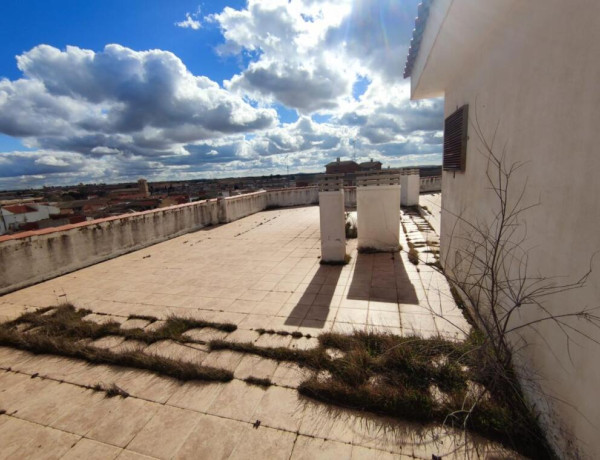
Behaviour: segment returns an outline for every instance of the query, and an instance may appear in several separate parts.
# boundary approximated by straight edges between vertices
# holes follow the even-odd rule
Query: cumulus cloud
[[[351,1],[328,1],[320,2],[303,0],[288,2],[284,0],[249,0],[246,9],[240,10],[226,8],[219,14],[209,16],[207,20],[218,24],[226,41],[219,49],[222,54],[232,54],[244,52],[254,53],[258,57],[242,72],[226,82],[226,87],[242,93],[260,101],[279,102],[304,114],[335,109],[346,98],[350,96],[355,75],[354,64],[348,62],[347,56],[340,55],[334,47],[326,47],[325,42],[328,30],[339,26],[343,17],[350,13]]]
[[[23,184],[124,181],[144,176],[152,180],[272,174],[286,172],[322,172],[325,164],[337,157],[380,160],[386,167],[441,163],[443,101],[409,101],[409,83],[400,79],[415,14],[405,3],[379,0],[248,0],[244,8],[227,8],[203,19],[201,30],[198,10],[176,25],[197,30],[199,40],[211,25],[222,33],[223,41],[215,50],[223,58],[233,57],[242,68],[220,85],[207,77],[192,74],[175,54],[162,50],[137,51],[112,43],[99,52],[71,46],[61,50],[43,44],[16,58],[23,77],[16,80],[0,79],[0,132],[20,138],[38,152],[13,152],[0,154],[0,187]],[[292,123],[279,123],[276,108],[283,106],[297,110],[299,119]]]
[[[378,79],[394,82],[400,80],[415,14],[406,3],[380,0],[249,0],[245,9],[225,8],[221,13],[208,16],[206,20],[219,24],[225,40],[219,50],[224,54],[248,53],[254,59],[247,68],[228,82],[228,88],[242,91],[258,100],[275,100],[302,113],[331,112],[352,97],[352,84],[366,76],[371,80]]]
[[[41,148],[72,150],[82,153],[99,153],[98,147],[144,155],[163,154],[181,144],[238,132],[246,132],[267,128],[276,124],[277,114],[271,109],[253,107],[206,77],[193,75],[174,54],[162,50],[137,51],[118,45],[107,45],[101,53],[69,46],[62,51],[50,46],[40,45],[17,57],[18,66],[25,78],[14,81],[0,80],[0,132],[14,136],[33,138],[33,143]]]
[[[182,28],[189,28],[194,30],[198,30],[201,26],[201,22],[197,19],[200,14],[200,8],[198,8],[196,12],[192,13],[186,12],[185,16],[187,16],[185,20],[179,22],[175,22],[175,26]]]

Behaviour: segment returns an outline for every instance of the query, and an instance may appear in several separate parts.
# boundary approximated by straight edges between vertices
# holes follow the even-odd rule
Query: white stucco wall
[[[420,184],[420,178],[419,174],[405,174],[400,177],[401,193],[401,199],[400,201],[402,206],[415,206],[419,204]]]
[[[220,217],[220,221],[226,223],[234,221],[241,218],[261,211],[265,209],[267,205],[267,192],[265,191],[258,192],[230,197],[223,198],[220,202],[224,203],[225,207],[222,207],[222,214]]]
[[[399,243],[400,213],[400,185],[390,185],[386,186],[362,186],[357,188],[358,249],[374,249],[382,251],[390,251],[397,250]]]
[[[322,262],[340,262],[344,261],[346,254],[344,191],[344,190],[328,191],[319,192],[320,234],[321,232],[321,258]]]
[[[318,187],[301,187],[296,188],[273,190],[267,190],[267,207],[285,207],[318,204],[319,198]]]
[[[35,210],[31,212],[23,213],[13,213],[5,209],[0,210],[2,214],[2,220],[5,223],[0,223],[0,234],[5,233],[4,224],[10,229],[18,229],[19,224],[35,222],[48,218],[52,214],[59,214],[61,210],[57,207],[39,204],[28,204],[27,206]]]
[[[443,81],[445,96],[445,117],[464,104],[469,104],[470,129],[465,173],[443,173],[441,250],[452,256],[453,250],[449,246],[454,223],[453,214],[459,214],[470,221],[490,219],[495,201],[485,177],[486,159],[479,151],[482,145],[472,126],[476,118],[487,140],[491,142],[496,126],[495,152],[506,151],[506,163],[524,162],[516,176],[513,190],[519,190],[527,180],[525,203],[541,203],[526,213],[521,221],[527,228],[530,270],[534,274],[565,277],[558,282],[573,281],[587,271],[593,253],[600,250],[600,181],[595,177],[600,170],[600,146],[597,134],[600,122],[600,3],[596,0],[534,0],[515,2],[508,21],[465,62],[461,62],[462,72],[453,81]],[[578,336],[579,345],[568,347],[561,331],[550,321],[538,327],[540,334],[526,333],[524,337],[530,345],[519,355],[524,368],[540,373],[542,390],[567,402],[552,401],[549,407],[540,401],[537,407],[544,411],[544,423],[549,427],[552,439],[565,457],[600,458],[600,398],[600,347]],[[562,314],[600,305],[600,257],[596,257],[593,264],[594,271],[585,288],[549,298],[544,305],[553,313]],[[599,331],[580,321],[575,323],[578,328],[600,340]],[[524,315],[521,320],[526,321],[536,317]],[[463,15],[462,20],[468,22],[473,19]]]

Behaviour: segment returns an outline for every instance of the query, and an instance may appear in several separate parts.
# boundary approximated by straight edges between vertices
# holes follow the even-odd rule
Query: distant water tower
[[[150,196],[147,180],[142,178],[138,180],[138,185],[139,193],[143,194],[146,197]]]

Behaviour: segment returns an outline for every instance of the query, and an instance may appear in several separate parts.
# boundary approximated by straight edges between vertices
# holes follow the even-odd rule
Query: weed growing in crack
[[[466,426],[470,430],[502,443],[524,455],[535,458],[548,457],[549,450],[535,416],[515,397],[516,377],[512,374],[504,387],[498,386],[492,359],[482,345],[482,335],[476,328],[467,341],[453,342],[437,338],[427,339],[366,331],[355,331],[351,334],[325,333],[319,336],[317,347],[304,350],[282,347],[262,347],[250,342],[244,343],[213,339],[209,344],[211,350],[228,350],[251,354],[278,361],[290,362],[312,371],[312,375],[298,387],[298,392],[315,399],[345,407],[416,421],[444,423],[458,427]],[[13,322],[0,325],[0,345],[26,350],[38,354],[51,354],[85,360],[90,363],[119,365],[147,370],[182,380],[209,380],[226,382],[233,378],[232,372],[179,360],[150,355],[138,350],[118,352],[94,347],[89,341],[108,335],[117,335],[147,343],[168,339],[183,343],[190,341],[183,333],[207,322],[171,317],[157,332],[138,329],[121,331],[116,323],[98,324],[82,320],[86,313],[69,306],[62,306],[45,315],[38,312],[25,314]],[[272,383],[267,379],[249,377],[245,380],[248,384],[267,386]],[[95,390],[119,394],[117,390],[94,385]],[[34,326],[27,333],[16,328],[24,323]],[[259,333],[276,334],[283,331],[259,329]],[[475,409],[464,411],[465,404],[472,404]]]
[[[201,321],[175,318],[169,318],[164,327],[156,331],[144,331],[140,329],[121,330],[118,323],[112,322],[100,324],[82,320],[87,313],[76,309],[69,304],[57,308],[52,315],[41,315],[37,312],[25,314],[11,322],[0,325],[0,345],[8,346],[38,354],[51,354],[80,359],[90,363],[119,365],[146,370],[165,375],[184,381],[189,380],[201,380],[230,381],[233,377],[231,371],[199,365],[181,360],[143,353],[139,350],[115,351],[95,347],[89,344],[89,339],[94,340],[110,335],[115,335],[148,343],[169,339],[184,342],[189,340],[180,336],[185,331],[206,323]],[[36,330],[25,333],[18,330],[17,326],[24,323],[36,325]]]
[[[453,342],[441,339],[426,339],[356,330],[353,334],[324,333],[319,336],[319,347],[307,350],[299,350],[282,347],[272,348],[256,346],[252,343],[239,343],[217,340],[209,342],[212,350],[229,350],[257,355],[266,358],[294,363],[312,370],[312,375],[297,388],[301,394],[327,403],[420,422],[439,422],[462,428],[464,423],[472,431],[499,442],[527,456],[534,458],[545,458],[548,450],[535,416],[510,398],[511,391],[495,391],[478,403],[476,408],[467,416],[462,410],[464,402],[474,403],[480,395],[477,389],[484,389],[494,378],[489,372],[489,359],[480,346],[480,334],[474,332],[466,342]],[[332,349],[340,351],[332,358],[327,351]]]

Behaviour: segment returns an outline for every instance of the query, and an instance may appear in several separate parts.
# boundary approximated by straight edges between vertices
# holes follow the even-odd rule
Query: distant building
[[[139,193],[146,197],[150,196],[150,194],[147,180],[142,178],[138,180],[138,185]]]
[[[381,170],[382,168],[382,163],[378,161],[373,161],[373,159],[369,159],[371,160],[367,162],[363,162],[358,165],[360,171],[370,171]]]
[[[328,163],[326,166],[326,174],[353,174],[359,172],[381,170],[382,168],[382,163],[378,161],[373,161],[373,159],[369,159],[371,161],[363,162],[359,164],[354,161],[350,160],[340,161],[342,160],[338,157],[336,161]]]
[[[42,220],[49,219],[51,215],[56,215],[60,214],[60,209],[56,207],[34,203],[29,203],[25,204],[17,204],[5,206],[0,208],[0,235],[9,232],[19,231],[23,226],[28,227],[28,225]]]
[[[326,165],[326,174],[341,174],[354,173],[359,170],[359,165],[355,162],[350,160],[348,161],[341,161],[339,156],[335,162],[331,162]]]

